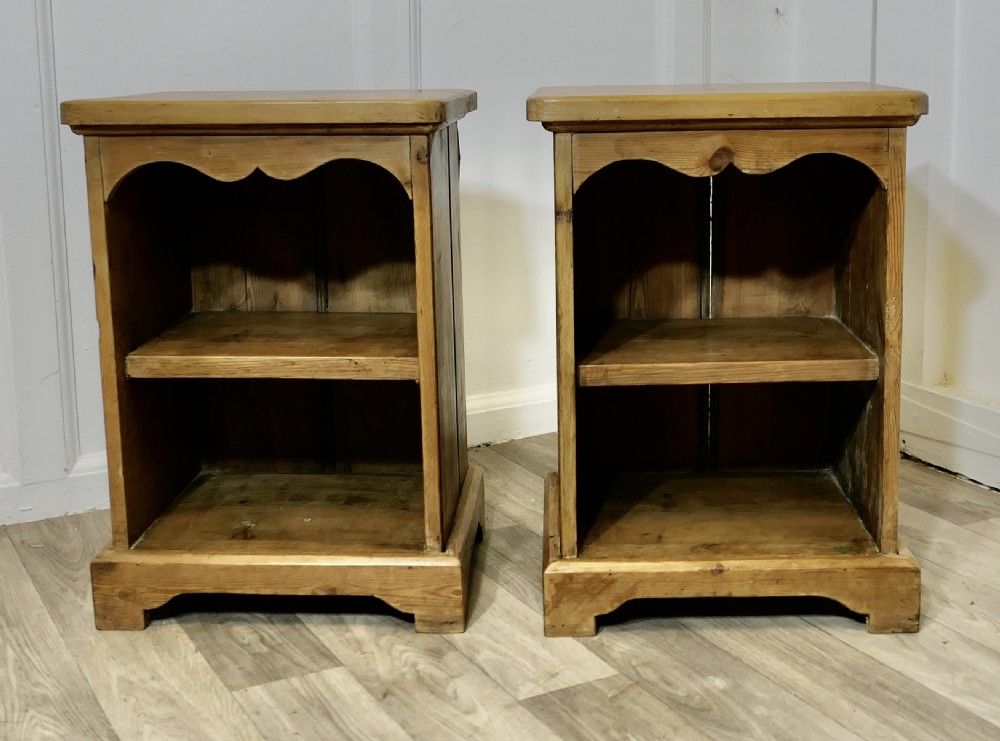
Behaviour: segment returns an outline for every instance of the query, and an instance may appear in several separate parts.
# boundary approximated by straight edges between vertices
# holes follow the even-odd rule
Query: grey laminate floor
[[[0,738],[380,739],[691,738],[1000,738],[1000,495],[904,461],[900,531],[923,567],[923,616],[920,634],[876,636],[829,604],[810,602],[683,601],[640,603],[603,625],[596,639],[543,638],[540,581],[542,475],[555,466],[555,438],[550,435],[472,451],[472,459],[487,472],[487,534],[475,557],[471,620],[465,635],[416,635],[411,624],[372,601],[321,598],[284,600],[187,598],[170,603],[147,630],[136,634],[93,630],[87,563],[109,535],[105,511],[0,529]]]

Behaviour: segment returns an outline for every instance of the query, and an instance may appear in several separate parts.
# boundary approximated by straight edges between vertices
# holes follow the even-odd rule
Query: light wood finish
[[[880,374],[878,357],[836,319],[807,317],[750,319],[617,321],[597,342],[596,346],[578,362],[578,382],[582,386],[774,382],[779,381],[842,381],[873,380]]]
[[[730,165],[746,174],[766,174],[781,168],[802,157],[820,152],[841,154],[865,164],[885,183],[889,175],[889,149],[886,129],[804,130],[791,129],[780,132],[780,140],[770,131],[683,131],[574,134],[573,178],[575,191],[593,174],[611,163],[623,160],[650,160],[692,177],[716,176]]]
[[[545,627],[550,635],[592,635],[596,616],[634,597],[824,595],[867,615],[871,632],[914,631],[919,617],[919,570],[897,539],[900,330],[905,131],[927,108],[921,92],[858,84],[578,88],[542,89],[528,100],[529,117],[554,132],[559,443],[558,476],[549,480],[544,540]]]
[[[174,127],[182,129],[220,127],[244,128],[268,126],[301,128],[312,126],[365,126],[375,128],[381,126],[446,123],[457,120],[476,109],[476,93],[469,90],[426,90],[339,91],[183,92],[153,93],[112,98],[63,101],[61,108],[62,122],[82,134],[92,129],[137,129]]]
[[[362,136],[298,136],[291,147],[286,136],[139,136],[119,137],[101,137],[104,198],[109,198],[123,178],[141,166],[161,162],[174,162],[184,164],[218,181],[229,182],[241,180],[258,170],[275,179],[288,180],[299,178],[332,161],[356,158],[363,154],[364,160],[378,165],[394,175],[406,191],[410,193],[409,145],[406,137]]]
[[[131,352],[126,359],[126,374],[134,378],[275,378],[385,380],[419,380],[415,314],[349,314],[282,312],[199,312],[187,316],[177,325]]]
[[[583,538],[579,555],[594,559],[639,558],[650,560],[693,561],[764,558],[874,555],[878,552],[872,539],[854,513],[831,473],[827,471],[770,474],[696,476],[643,473],[622,475],[611,484],[609,490],[598,494],[605,502]]]
[[[132,551],[146,553],[169,552],[197,554],[314,555],[347,554],[360,555],[419,553],[423,552],[422,502],[423,488],[420,475],[300,474],[275,474],[207,473],[195,480],[146,531]]]
[[[795,550],[797,533],[773,522],[782,516],[771,509],[768,527],[775,527],[778,535],[756,548],[742,541],[734,556],[713,543],[679,544],[676,549],[655,545],[632,550],[618,542],[609,550],[598,543],[592,558],[584,547],[576,559],[562,559],[547,566],[544,573],[545,609],[545,633],[551,636],[580,636],[596,634],[596,616],[609,613],[631,599],[664,597],[725,597],[820,596],[830,598],[867,617],[869,633],[916,632],[920,613],[920,571],[913,557],[905,550],[897,554],[878,554],[858,522],[852,529],[844,526],[848,508],[845,501],[840,518],[833,512],[796,512],[799,521],[787,525],[811,527],[814,534],[826,526],[837,528],[847,541],[834,537],[832,543],[811,545],[809,550],[843,551],[837,555],[814,555]],[[742,516],[712,523],[716,513],[698,515],[703,505],[694,507],[687,524],[700,524],[708,538],[740,524]],[[692,558],[701,551],[710,558]],[[784,553],[782,539],[792,547]],[[644,521],[640,528],[651,527]]]
[[[639,600],[602,619],[599,636],[581,639],[542,639],[538,627],[543,607],[538,568],[542,539],[533,529],[542,524],[543,471],[551,469],[557,451],[555,434],[470,451],[470,461],[488,468],[486,538],[474,555],[474,604],[498,616],[471,620],[465,635],[417,635],[405,618],[339,597],[225,599],[196,595],[167,608],[151,629],[140,633],[96,632],[92,624],[88,562],[110,533],[106,510],[1,529],[0,574],[6,585],[0,613],[13,608],[15,622],[0,640],[17,667],[30,666],[30,686],[7,669],[0,706],[0,735],[15,738],[59,735],[130,739],[147,737],[235,739],[330,737],[332,727],[359,738],[382,738],[394,723],[414,739],[663,738],[934,738],[995,739],[1000,731],[995,679],[1000,673],[1000,577],[993,565],[1000,556],[1000,540],[985,534],[1000,517],[1000,494],[910,461],[901,462],[901,533],[921,563],[923,625],[919,634],[869,637],[863,622],[846,619],[834,603],[769,600]],[[497,672],[502,654],[491,655],[498,621],[526,656],[516,658],[521,675]],[[512,520],[491,507],[513,497],[524,498]],[[518,702],[498,680],[530,691]],[[13,718],[31,718],[29,726],[9,725]],[[603,664],[614,673],[592,679]],[[529,694],[548,680],[553,690]],[[573,645],[600,660],[583,659]],[[814,613],[806,618],[777,613]]]
[[[757,128],[806,127],[833,128],[840,126],[908,126],[927,112],[927,96],[921,92],[865,83],[771,83],[759,84],[648,86],[608,86],[541,88],[527,99],[527,120],[544,122],[551,130],[627,130],[630,124],[641,124],[651,128],[739,128],[746,126]]]
[[[293,93],[170,93],[64,103],[63,119],[85,138],[113,515],[111,544],[94,560],[95,620],[101,628],[143,628],[150,610],[177,595],[215,590],[225,594],[378,594],[416,614],[417,631],[464,630],[472,538],[482,523],[482,473],[469,474],[466,442],[458,212],[458,119],[476,108],[475,92],[450,90]]]
[[[351,595],[373,595],[402,611],[414,613],[418,632],[462,632],[465,626],[469,561],[475,535],[483,520],[483,477],[480,470],[470,467],[451,538],[444,553],[427,553],[421,548],[419,527],[410,528],[416,535],[413,550],[405,551],[398,543],[350,544],[342,551],[335,541],[310,544],[306,538],[290,541],[283,531],[275,542],[262,538],[258,547],[251,536],[257,529],[241,516],[239,500],[232,515],[215,506],[191,513],[166,513],[161,533],[156,524],[151,528],[149,543],[144,540],[130,550],[104,549],[93,559],[91,572],[94,594],[95,621],[101,629],[140,630],[149,622],[148,612],[180,594],[208,593],[212,594]],[[188,524],[201,528],[202,548],[192,537],[184,549],[171,549],[178,528]],[[303,528],[315,509],[306,504],[303,513],[289,518]],[[275,520],[274,528],[292,527],[286,512]],[[280,507],[270,507],[270,512],[282,512]],[[221,529],[230,526],[228,538]]]
[[[568,559],[576,556],[576,473],[577,469],[576,446],[576,371],[574,305],[574,246],[573,227],[572,136],[567,134],[558,134],[554,136],[555,208],[555,265],[557,286],[556,295],[557,359],[557,393],[558,425],[562,433],[559,438],[558,451],[559,470],[565,472],[560,486],[558,514],[563,553]]]

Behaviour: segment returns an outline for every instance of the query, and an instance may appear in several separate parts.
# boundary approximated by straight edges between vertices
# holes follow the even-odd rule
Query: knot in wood
[[[716,150],[709,160],[709,168],[713,174],[720,172],[732,162],[734,158],[733,150],[726,146],[723,146]]]

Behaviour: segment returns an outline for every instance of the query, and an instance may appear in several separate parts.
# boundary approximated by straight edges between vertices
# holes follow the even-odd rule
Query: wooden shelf
[[[617,476],[607,492],[580,491],[585,499],[598,494],[603,502],[582,543],[581,558],[633,558],[684,561],[876,555],[879,551],[830,471],[733,475],[721,474],[704,475],[652,473],[630,473]]]
[[[373,555],[410,554],[424,552],[423,481],[420,474],[286,474],[206,473],[199,476],[149,527],[132,550],[147,552],[182,552],[191,554],[294,555]]]
[[[134,378],[264,378],[394,380],[418,380],[416,314],[276,312],[231,312],[191,313],[175,326],[131,352],[126,358],[126,374]]]
[[[814,381],[860,381],[877,379],[880,363],[875,353],[835,318],[804,317],[800,318],[639,320],[617,320],[578,364],[578,381],[581,386],[603,386]]]

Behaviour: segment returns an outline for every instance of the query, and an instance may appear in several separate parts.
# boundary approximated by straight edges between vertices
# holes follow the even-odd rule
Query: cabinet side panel
[[[88,163],[92,221],[105,224],[94,229],[95,282],[101,331],[102,378],[104,388],[115,545],[130,546],[194,476],[201,465],[191,431],[197,421],[186,416],[184,384],[129,381],[125,374],[125,359],[128,353],[191,310],[190,272],[183,240],[183,222],[177,211],[183,207],[177,199],[185,174],[172,165],[135,172],[120,185],[107,204],[103,204],[96,169],[98,143],[88,144]]]
[[[442,549],[449,540],[461,491],[461,464],[459,444],[457,360],[454,269],[452,243],[452,212],[450,176],[451,168],[448,128],[442,128],[431,137],[431,156],[430,167],[432,210],[431,217],[433,253],[437,379],[439,432],[441,519],[441,537]]]
[[[425,498],[425,528],[428,550],[440,551],[446,543],[460,492],[455,364],[455,334],[451,243],[451,214],[449,180],[450,168],[447,131],[442,128],[429,137],[411,137],[416,258],[417,320],[420,379]]]
[[[559,477],[559,537],[562,557],[577,557],[578,545],[577,518],[577,467],[576,370],[574,300],[573,187],[572,172],[573,150],[573,134],[557,133],[554,137],[554,190],[557,354],[558,457]]]
[[[850,431],[835,470],[843,488],[882,551],[893,554],[897,549],[899,396],[901,328],[902,238],[905,144],[905,130],[890,130],[890,175],[887,188],[875,188],[855,226],[849,246],[837,267],[837,312],[841,320],[876,352],[881,362],[880,376],[866,401],[863,415],[856,426]],[[844,394],[863,394],[865,390],[845,388]]]
[[[464,320],[459,201],[460,181],[460,156],[458,124],[451,124],[448,128],[449,178],[453,297],[454,305],[455,363],[455,380],[457,436],[460,487],[464,485],[468,462],[465,362],[464,357]]]

